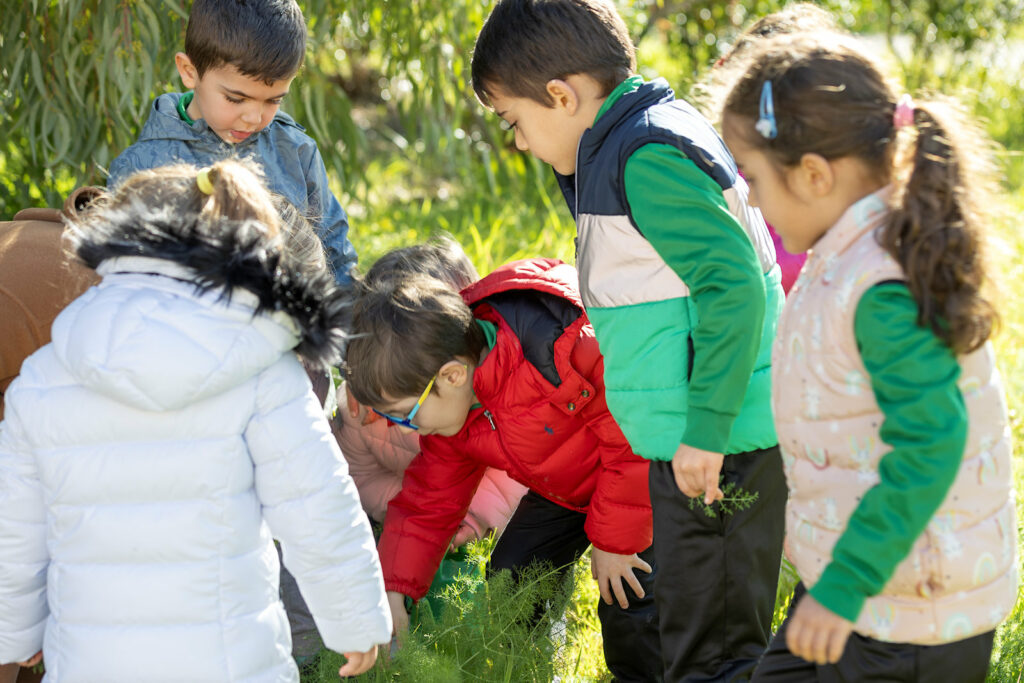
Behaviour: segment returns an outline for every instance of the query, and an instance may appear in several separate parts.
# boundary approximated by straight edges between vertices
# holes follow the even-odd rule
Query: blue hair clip
[[[777,125],[774,110],[772,84],[771,80],[766,80],[763,85],[760,101],[759,110],[759,117],[755,125],[755,130],[763,137],[769,140],[777,138]]]

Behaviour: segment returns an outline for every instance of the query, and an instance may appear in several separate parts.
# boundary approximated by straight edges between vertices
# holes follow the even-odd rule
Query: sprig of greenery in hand
[[[758,492],[748,492],[734,482],[730,482],[721,487],[724,497],[707,505],[701,497],[690,497],[689,502],[690,510],[695,510],[698,506],[709,518],[715,518],[719,515],[730,515],[749,508],[758,500]]]

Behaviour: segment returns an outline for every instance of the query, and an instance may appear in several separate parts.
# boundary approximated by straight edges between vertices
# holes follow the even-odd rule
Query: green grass
[[[461,576],[440,595],[420,602],[413,608],[412,625],[400,648],[390,654],[382,649],[377,665],[357,680],[370,682],[411,681],[418,683],[454,683],[464,681],[594,681],[612,680],[601,659],[600,629],[596,617],[597,586],[589,578],[588,554],[570,573],[567,581],[559,581],[550,566],[534,566],[519,583],[513,583],[508,572],[502,572],[486,581],[477,574]],[[338,668],[345,662],[341,655],[323,650],[316,675],[303,677],[303,683],[336,681]],[[494,542],[489,539],[470,545],[470,553],[482,566]],[[535,609],[544,616],[536,620]]]

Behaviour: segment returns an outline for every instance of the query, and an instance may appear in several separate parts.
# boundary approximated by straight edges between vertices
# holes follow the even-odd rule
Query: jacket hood
[[[150,115],[140,133],[137,143],[152,140],[177,140],[189,142],[208,141],[222,142],[218,136],[210,129],[205,120],[201,119],[190,125],[181,118],[177,110],[178,103],[184,95],[180,93],[166,93],[157,97],[153,102]],[[294,121],[288,114],[278,111],[273,121],[292,126],[303,132],[303,127]],[[243,146],[252,144],[258,136],[258,133],[237,145]]]
[[[463,290],[461,295],[477,317],[488,308],[502,318],[517,340],[518,354],[535,367],[542,377],[556,387],[563,385],[565,367],[560,370],[559,345],[561,339],[564,353],[569,354],[572,344],[566,341],[565,332],[586,318],[578,290],[578,276],[574,267],[555,259],[533,258],[509,263],[500,267],[484,278]],[[478,371],[477,378],[484,378],[488,373]],[[490,366],[500,365],[504,363],[496,360]],[[496,375],[501,376],[506,370],[499,370]],[[484,312],[483,316],[486,320],[490,316]]]
[[[342,354],[349,301],[327,270],[299,263],[273,245],[260,225],[248,220],[217,236],[204,235],[191,220],[159,211],[132,225],[110,221],[108,231],[94,230],[78,237],[78,256],[105,278],[61,314],[53,326],[55,352],[77,380],[119,400],[154,408],[173,408],[221,392],[276,362],[282,353],[293,349],[313,366],[324,367],[338,363]]]
[[[578,275],[574,267],[559,260],[547,258],[531,258],[508,263],[496,269],[484,278],[461,290],[463,298],[469,306],[496,294],[518,290],[538,291],[553,295],[569,301],[582,311],[584,307],[579,294]]]
[[[123,404],[147,411],[173,410],[225,393],[273,364],[297,342],[297,328],[282,314],[254,315],[255,298],[245,291],[228,301],[214,293],[196,296],[196,285],[187,279],[193,274],[171,262],[148,258],[126,257],[105,261],[98,271],[104,279],[57,316],[53,326],[53,347],[57,359],[78,384]]]

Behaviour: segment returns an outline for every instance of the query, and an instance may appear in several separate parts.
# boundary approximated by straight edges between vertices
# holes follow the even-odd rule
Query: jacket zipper
[[[525,474],[522,469],[518,460],[514,460],[508,456],[508,452],[501,438],[498,434],[498,443],[503,455],[507,462],[514,465],[520,473]],[[484,409],[483,414],[490,424],[492,431],[497,432],[496,425],[494,418],[488,409]],[[577,506],[571,508],[582,512],[584,508]],[[524,476],[523,479],[530,482],[533,478]],[[567,502],[560,496],[554,497],[563,502]]]
[[[488,421],[492,429],[496,434],[499,448],[505,460],[521,475],[526,475],[519,460],[511,458],[507,449],[502,441],[501,436],[497,431],[495,419],[489,410],[485,408],[483,414]],[[522,476],[522,479],[517,481],[531,481],[532,477]]]
[[[583,135],[588,131],[584,131],[577,143],[577,149],[576,149],[574,174],[575,214],[574,216],[578,227],[579,219],[579,192],[578,188],[579,184],[578,180],[580,168],[579,167],[579,153],[581,148]]]

